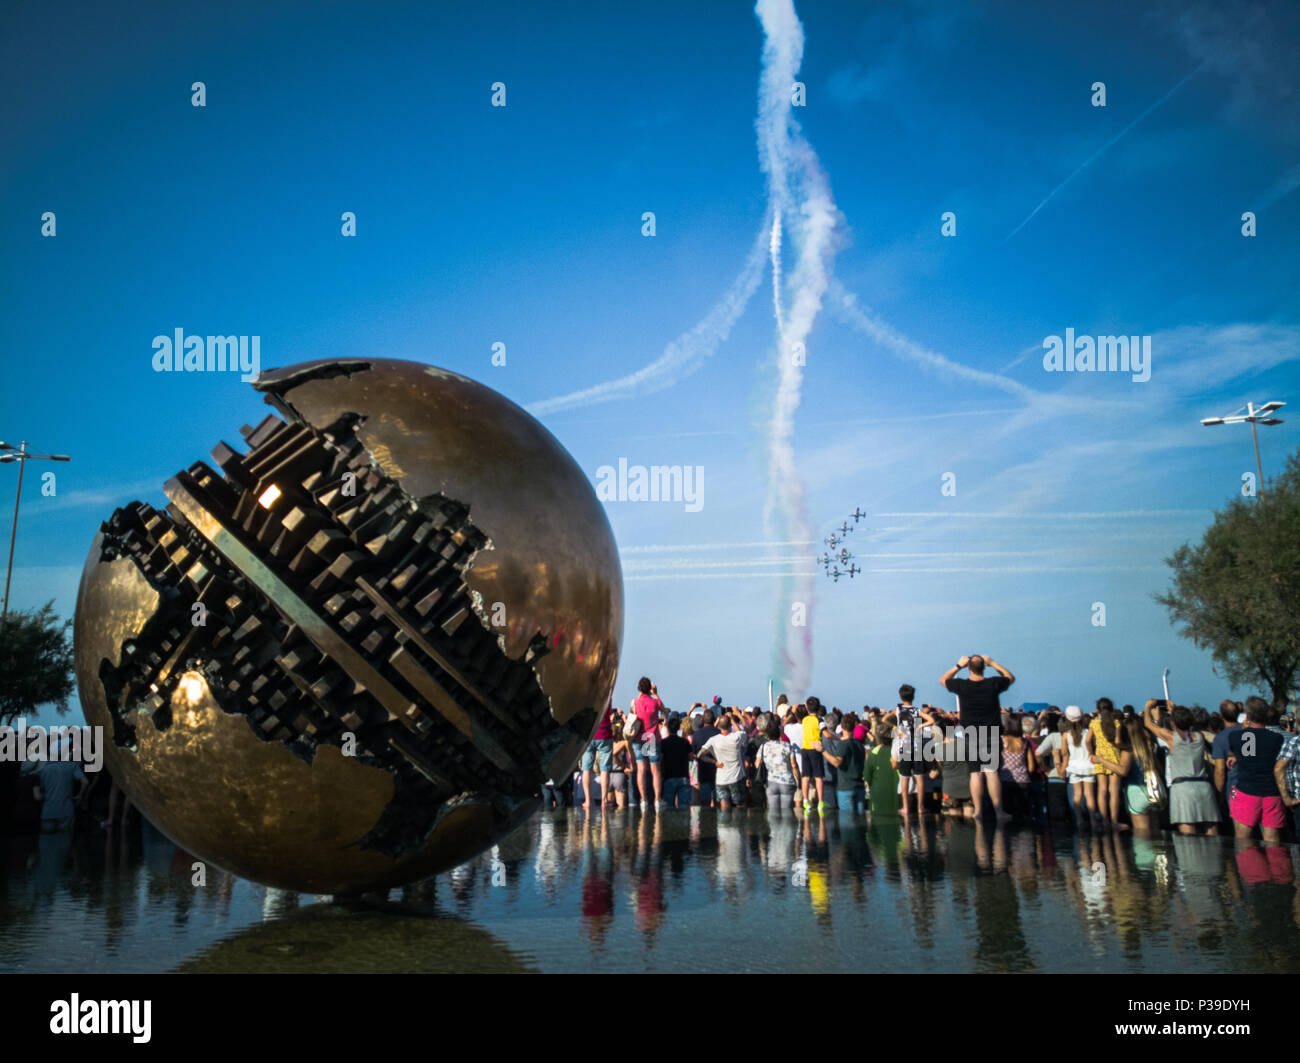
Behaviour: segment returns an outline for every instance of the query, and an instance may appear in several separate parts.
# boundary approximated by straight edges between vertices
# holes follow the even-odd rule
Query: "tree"
[[[16,717],[34,712],[38,707],[52,702],[60,715],[68,712],[68,699],[75,687],[73,676],[73,646],[70,631],[72,620],[62,621],[55,615],[52,600],[40,609],[23,612],[10,612],[0,628],[0,724],[8,723]]]
[[[1210,649],[1225,678],[1240,688],[1263,682],[1271,691],[1274,708],[1284,710],[1300,669],[1300,453],[1291,455],[1283,473],[1256,499],[1237,498],[1217,515],[1198,546],[1182,545],[1166,562],[1174,570],[1172,591],[1155,599],[1169,610],[1171,623],[1183,625],[1179,633],[1199,647]]]

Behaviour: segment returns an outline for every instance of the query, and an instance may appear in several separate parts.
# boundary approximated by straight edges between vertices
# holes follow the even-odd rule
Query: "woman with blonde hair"
[[[1108,766],[1120,763],[1124,735],[1111,699],[1103,697],[1096,701],[1097,714],[1089,724],[1085,742],[1096,777],[1096,799],[1105,827],[1112,828],[1119,823],[1121,789],[1123,774]]]
[[[1167,793],[1155,747],[1148,735],[1143,721],[1135,716],[1125,722],[1127,745],[1120,749],[1117,761],[1101,761],[1115,776],[1122,780],[1126,805],[1135,835],[1148,838],[1157,822],[1159,813],[1167,801]]]

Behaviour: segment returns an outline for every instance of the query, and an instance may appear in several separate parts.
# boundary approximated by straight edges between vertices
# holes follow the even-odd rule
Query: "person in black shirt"
[[[674,715],[667,722],[669,736],[661,743],[660,762],[662,771],[664,800],[668,808],[688,808],[691,803],[691,790],[689,778],[689,762],[692,750],[691,743],[679,736],[680,718]]]
[[[958,698],[959,722],[966,745],[972,800],[978,816],[983,808],[984,778],[988,779],[988,791],[999,823],[1010,819],[1003,806],[1001,782],[998,773],[1001,766],[1001,709],[999,695],[1014,682],[1014,676],[990,657],[980,655],[964,656],[941,677],[941,684]],[[1000,674],[992,677],[984,677],[986,664]],[[955,678],[962,668],[969,668],[969,679]]]
[[[698,760],[697,765],[699,792],[699,804],[704,807],[711,807],[714,801],[716,781],[716,766],[712,761]],[[713,709],[706,709],[701,718],[702,725],[696,729],[691,739],[693,753],[697,756],[709,739],[721,733],[714,725],[715,717]]]

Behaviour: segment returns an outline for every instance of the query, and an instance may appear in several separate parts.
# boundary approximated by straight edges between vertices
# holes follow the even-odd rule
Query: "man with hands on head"
[[[998,773],[1001,763],[1001,709],[999,695],[1014,683],[1014,675],[988,655],[964,655],[941,676],[941,684],[958,698],[959,722],[966,736],[971,795],[978,816],[982,808],[985,778],[998,821],[1002,823],[1011,818],[1003,806],[1001,782]],[[980,748],[992,751],[987,760],[982,762],[979,753]],[[957,673],[964,668],[969,669],[969,678],[957,678]],[[992,667],[998,674],[991,677],[985,677],[986,667]],[[976,728],[980,740],[976,741],[970,728]]]

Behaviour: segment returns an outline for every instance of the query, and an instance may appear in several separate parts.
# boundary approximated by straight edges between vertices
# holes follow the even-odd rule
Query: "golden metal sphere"
[[[434,367],[396,360],[323,360],[263,373],[253,385],[278,412],[244,433],[245,452],[225,444],[166,483],[166,509],[134,503],[116,511],[95,538],[82,577],[74,626],[78,683],[88,723],[105,727],[110,772],[153,824],[197,857],[264,884],[311,893],[355,893],[392,887],[456,865],[490,845],[532,813],[540,782],[569,773],[611,696],[622,634],[623,584],[612,530],[586,476],[552,435],[521,408],[480,383]]]

